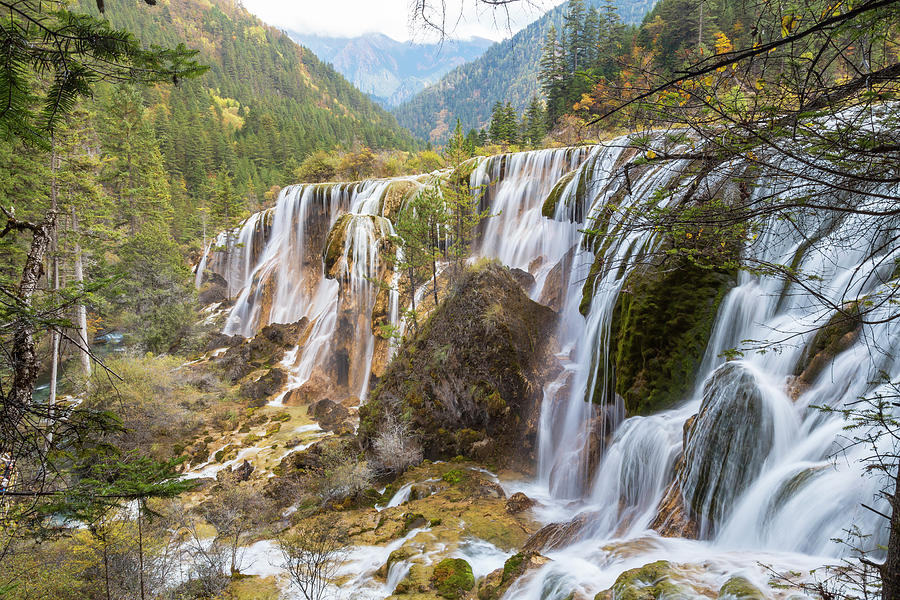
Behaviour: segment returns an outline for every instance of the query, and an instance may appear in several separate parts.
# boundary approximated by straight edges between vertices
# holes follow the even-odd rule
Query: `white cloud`
[[[427,37],[422,27],[410,24],[412,0],[243,0],[244,6],[269,24],[284,29],[329,36],[350,37],[373,32],[379,32],[398,40],[421,40]],[[504,7],[494,9],[474,0],[446,0],[446,26],[454,38],[484,37],[496,40],[508,37],[563,0],[520,0]],[[431,0],[436,7],[440,7],[442,0]]]

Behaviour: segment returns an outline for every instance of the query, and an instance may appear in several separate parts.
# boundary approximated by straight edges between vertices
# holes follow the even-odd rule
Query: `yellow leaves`
[[[722,32],[716,33],[714,45],[715,46],[716,54],[722,54],[733,51],[734,49],[733,45],[730,39]]]
[[[588,109],[595,104],[595,100],[589,93],[584,93],[578,102],[573,105],[574,110]]]
[[[755,88],[758,90],[763,90],[766,84],[765,80],[758,78],[755,83]]]
[[[820,18],[824,18],[829,15],[829,13],[833,16],[840,16],[840,9],[843,4],[843,0],[839,0],[839,1],[833,4],[827,4],[825,9],[823,11]]]
[[[650,149],[646,151],[645,155],[647,159],[651,160],[656,158],[657,156],[656,152],[651,149]]]
[[[785,15],[782,19],[781,23],[782,35],[783,38],[786,37],[795,31],[799,25],[801,17],[797,15]]]

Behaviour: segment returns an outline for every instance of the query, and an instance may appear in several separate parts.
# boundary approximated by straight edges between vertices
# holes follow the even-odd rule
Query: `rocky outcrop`
[[[545,526],[532,535],[524,545],[523,551],[540,552],[562,548],[580,540],[585,532],[598,515],[596,512],[582,512],[570,521],[566,522],[552,523]]]
[[[262,376],[254,381],[245,382],[240,389],[240,395],[249,399],[256,401],[263,400],[281,390],[284,385],[287,381],[287,373],[282,369],[277,367],[270,370]]]
[[[324,398],[312,404],[308,408],[308,412],[313,419],[317,422],[322,429],[329,431],[339,431],[346,428],[346,422],[350,414],[347,408],[328,399]]]
[[[517,514],[533,507],[536,502],[521,492],[516,492],[507,500],[506,507],[506,512],[510,514]]]
[[[828,364],[839,354],[853,345],[857,340],[862,328],[862,320],[859,302],[854,301],[847,303],[829,319],[825,326],[818,330],[810,343],[804,350],[803,356],[796,366],[793,379],[789,383],[788,392],[794,400],[812,385]]]
[[[283,358],[284,352],[303,342],[309,324],[308,319],[304,318],[294,323],[288,324],[271,324],[266,326],[254,337],[230,348],[216,360],[223,369],[228,378],[235,383],[260,368],[270,368]]]
[[[378,433],[380,424],[387,414],[408,419],[424,450],[427,459],[444,459],[461,455],[502,463],[532,464],[536,433],[536,415],[540,400],[544,371],[552,358],[550,341],[555,321],[554,311],[529,299],[507,269],[493,262],[485,262],[464,273],[453,290],[414,337],[403,346],[361,412],[360,434],[363,445],[368,446]]]
[[[716,524],[731,508],[735,500],[750,484],[760,472],[774,441],[774,418],[751,370],[738,361],[723,364],[710,378],[704,388],[704,397],[699,413],[688,431],[684,454],[684,464],[678,478],[686,506],[701,525],[701,535],[712,532]]]

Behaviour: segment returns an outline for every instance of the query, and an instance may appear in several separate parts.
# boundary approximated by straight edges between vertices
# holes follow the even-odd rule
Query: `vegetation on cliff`
[[[403,345],[361,412],[360,434],[364,444],[371,444],[377,435],[381,423],[390,416],[407,421],[422,445],[427,458],[435,459],[463,455],[501,463],[525,459],[534,446],[534,428],[529,423],[540,399],[539,373],[548,350],[547,342],[555,321],[554,312],[530,300],[506,268],[487,260],[468,270],[416,334]]]

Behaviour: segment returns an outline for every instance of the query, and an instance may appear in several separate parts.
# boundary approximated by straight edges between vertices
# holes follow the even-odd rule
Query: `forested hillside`
[[[0,191],[21,217],[37,220],[54,206],[59,210],[59,230],[53,252],[54,287],[90,290],[85,306],[86,338],[111,330],[124,331],[133,343],[155,351],[165,351],[190,342],[194,298],[188,262],[217,231],[232,226],[266,202],[271,202],[278,187],[292,181],[294,170],[315,150],[331,150],[336,146],[368,152],[368,148],[411,148],[418,144],[396,121],[330,67],[275,29],[264,25],[241,7],[225,0],[191,0],[148,6],[122,0],[108,0],[104,15],[114,27],[130,31],[145,46],[174,47],[186,40],[199,51],[195,59],[210,68],[199,78],[179,80],[176,85],[139,86],[99,84],[45,144],[17,137],[0,140]],[[25,249],[5,242],[3,248],[12,258],[2,276],[16,280]],[[77,12],[100,15],[94,0],[84,0],[69,8]]]
[[[444,139],[456,118],[460,118],[465,129],[483,127],[489,122],[493,105],[498,101],[510,101],[520,113],[533,97],[541,95],[541,86],[538,78],[539,66],[544,38],[552,26],[561,31],[569,2],[565,2],[547,13],[511,38],[491,47],[477,60],[453,70],[439,81],[393,111],[401,124],[420,136],[435,141]],[[654,5],[653,0],[614,0],[613,4],[623,22],[636,25]],[[607,2],[600,0],[590,0],[586,6],[602,8]]]
[[[289,173],[313,150],[358,143],[372,147],[408,147],[414,143],[410,135],[397,127],[395,120],[309,51],[299,47],[283,33],[264,24],[237,4],[224,0],[192,0],[162,3],[155,10],[146,10],[132,2],[113,0],[107,3],[106,15],[114,26],[132,31],[143,43],[170,46],[185,39],[200,50],[199,59],[211,68],[203,78],[168,89],[148,91],[145,100],[152,114],[153,128],[159,140],[168,171],[182,174],[188,194],[197,197],[211,172],[228,171],[241,191],[253,181],[254,191],[289,180]],[[95,13],[97,9],[91,0],[81,0],[80,9]]]

